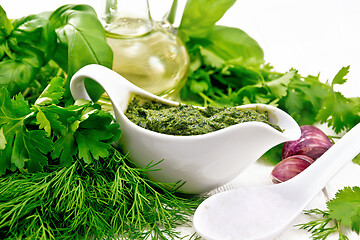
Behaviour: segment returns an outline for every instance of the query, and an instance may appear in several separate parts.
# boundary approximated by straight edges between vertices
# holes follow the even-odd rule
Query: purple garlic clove
[[[283,147],[282,152],[282,159],[286,158],[293,155],[305,155],[309,157],[314,160],[315,160],[319,157],[333,145],[329,138],[318,128],[314,126],[310,125],[305,125],[300,127],[301,131],[301,136],[298,140],[286,142]]]
[[[314,160],[307,156],[303,155],[293,155],[283,160],[276,165],[273,170],[271,174],[272,182],[275,183],[279,183],[284,182],[292,178],[301,172],[309,166],[314,162]]]

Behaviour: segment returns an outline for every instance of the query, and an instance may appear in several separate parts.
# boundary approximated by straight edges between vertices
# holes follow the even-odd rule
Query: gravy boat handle
[[[129,102],[130,97],[135,94],[141,96],[152,99],[156,99],[162,102],[173,105],[178,105],[174,102],[169,100],[163,99],[140,88],[130,82],[122,76],[115,72],[110,69],[100,65],[95,64],[91,64],[82,68],[74,74],[71,80],[70,85],[70,90],[72,95],[75,100],[80,99],[91,100],[87,92],[85,85],[85,79],[88,78],[93,80],[99,84],[105,91],[109,97],[112,103],[115,112],[124,112],[126,109]]]

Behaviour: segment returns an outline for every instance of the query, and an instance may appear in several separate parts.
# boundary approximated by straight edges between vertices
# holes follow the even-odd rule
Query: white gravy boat
[[[161,170],[148,172],[149,178],[155,181],[165,183],[176,183],[180,181],[184,184],[179,188],[180,192],[192,194],[204,193],[214,189],[232,180],[264,154],[269,149],[286,141],[297,140],[300,136],[300,129],[296,121],[283,111],[273,106],[261,104],[255,104],[239,106],[239,108],[255,108],[261,111],[267,111],[271,122],[277,125],[285,131],[281,132],[263,122],[247,122],[231,126],[224,129],[202,135],[186,136],[178,136],[162,134],[142,128],[131,122],[124,114],[130,101],[136,95],[152,100],[156,100],[169,105],[175,106],[180,103],[159,97],[139,88],[114,71],[99,65],[88,65],[79,70],[72,78],[70,88],[74,99],[85,99],[90,100],[84,85],[84,79],[89,78],[100,84],[108,95],[112,103],[116,119],[120,125],[121,135],[119,142],[125,153],[129,153],[130,159],[140,166],[145,168],[151,161],[155,163],[161,161],[155,168]]]

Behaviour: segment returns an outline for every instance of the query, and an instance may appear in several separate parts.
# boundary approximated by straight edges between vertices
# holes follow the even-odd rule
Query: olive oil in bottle
[[[154,94],[170,98],[175,98],[186,80],[189,64],[189,57],[186,48],[180,39],[161,24],[152,20],[150,14],[147,0],[107,0],[106,14],[105,19],[106,23],[105,28],[107,36],[107,40],[114,53],[113,70],[117,72],[134,84]]]

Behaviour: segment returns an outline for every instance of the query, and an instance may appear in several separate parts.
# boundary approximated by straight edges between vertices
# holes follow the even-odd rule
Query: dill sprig
[[[305,215],[321,216],[317,219],[313,220],[306,223],[295,225],[300,228],[298,229],[302,229],[306,230],[312,234],[313,235],[311,235],[314,240],[325,240],[329,235],[334,234],[338,234],[339,238],[339,240],[348,240],[348,237],[343,234],[340,226],[340,222],[330,217],[329,210],[321,210],[316,208],[316,209],[305,210],[304,213]]]
[[[150,181],[146,176],[146,172],[153,170],[156,164],[145,168],[137,168],[125,155],[114,149],[111,157],[95,161],[90,165],[81,160],[76,161],[69,167],[50,166],[45,172],[27,174],[21,173],[14,173],[3,176],[0,180],[0,238],[5,239],[89,239],[173,239],[180,238],[180,233],[175,227],[189,224],[190,217],[202,199],[194,196],[182,196],[175,193],[174,188],[166,188],[162,185]]]

